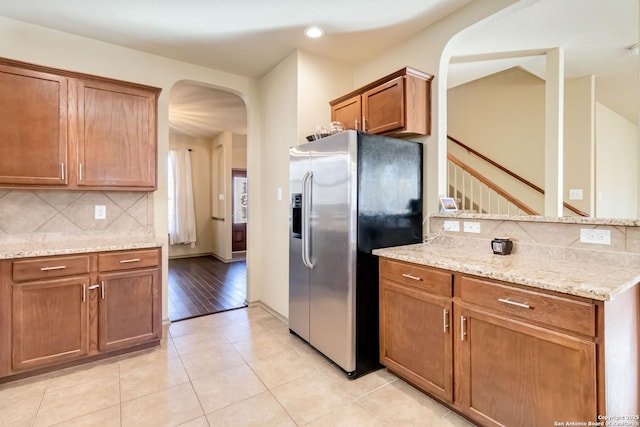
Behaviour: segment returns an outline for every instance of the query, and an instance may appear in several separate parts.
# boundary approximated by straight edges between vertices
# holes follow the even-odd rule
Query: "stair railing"
[[[481,184],[491,188],[495,193],[496,200],[500,200],[503,206],[513,205],[511,211],[504,207],[497,212],[491,210],[483,213],[494,213],[516,215],[538,215],[539,213],[525,205],[516,198],[495,184],[488,185],[492,181],[480,174],[453,156],[448,155],[449,163],[449,170],[457,168],[465,169],[469,175],[475,177],[475,187],[480,188]],[[462,148],[532,189],[536,192],[543,196],[546,191],[520,176],[503,166],[456,139],[448,135],[448,139]],[[465,194],[464,189],[451,183],[451,172],[449,172],[449,185],[450,197],[456,198],[462,206],[466,206],[466,209],[482,212],[477,205],[465,203],[470,197],[473,198],[473,194]],[[578,216],[588,217],[588,214],[563,201],[563,207]],[[509,213],[519,211],[523,213]],[[484,209],[489,209],[485,204]]]

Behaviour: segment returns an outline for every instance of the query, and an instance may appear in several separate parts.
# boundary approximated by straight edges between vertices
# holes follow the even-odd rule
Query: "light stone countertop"
[[[608,218],[580,217],[566,216],[568,217],[549,217],[533,215],[534,216],[519,216],[491,214],[481,214],[470,212],[455,212],[449,213],[435,212],[428,215],[432,218],[459,219],[494,220],[502,221],[525,222],[553,223],[570,224],[597,225],[610,226],[640,226],[640,219]]]
[[[587,262],[581,262],[573,258],[555,258],[526,254],[494,255],[488,243],[485,250],[444,243],[420,244],[409,245],[373,250],[374,255],[478,276],[598,300],[609,301],[640,282],[640,256],[636,256],[638,261],[629,263],[629,258],[617,265],[612,262],[610,257],[604,257],[600,263],[591,259]]]
[[[46,242],[34,241],[16,243],[4,244],[0,247],[0,260],[9,259],[74,254],[135,249],[160,247],[164,244],[161,239],[151,236],[138,236],[140,237],[95,238],[88,240],[80,240],[50,241]]]

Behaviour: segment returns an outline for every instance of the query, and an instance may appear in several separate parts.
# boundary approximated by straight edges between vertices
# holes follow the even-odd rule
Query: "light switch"
[[[95,205],[95,219],[106,219],[106,206],[104,205]]]
[[[283,192],[282,188],[277,188],[277,200],[280,201],[282,200],[283,196]]]

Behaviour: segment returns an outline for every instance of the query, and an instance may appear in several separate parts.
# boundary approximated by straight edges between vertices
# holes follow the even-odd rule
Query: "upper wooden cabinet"
[[[156,97],[154,93],[117,84],[88,81],[76,81],[78,105],[77,114],[77,139],[78,177],[77,182],[78,186],[107,187],[135,187],[152,189],[156,187]]]
[[[407,67],[400,70],[330,102],[331,108],[331,120],[343,122],[345,129],[359,130],[372,134],[395,135],[429,135],[431,127],[430,107],[431,101],[431,82],[433,76],[411,68]]]
[[[0,59],[0,96],[3,101],[0,109],[0,186],[11,187],[116,190],[155,190],[157,186],[157,100],[160,89]]]
[[[0,64],[0,129],[0,182],[7,184],[44,185],[63,185],[67,183],[65,171],[67,164],[67,77]]]

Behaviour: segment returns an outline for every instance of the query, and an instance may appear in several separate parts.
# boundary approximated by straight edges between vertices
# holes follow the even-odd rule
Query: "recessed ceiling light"
[[[305,35],[310,38],[318,38],[323,36],[325,31],[321,28],[317,26],[311,26],[307,28],[306,28],[304,32]]]

